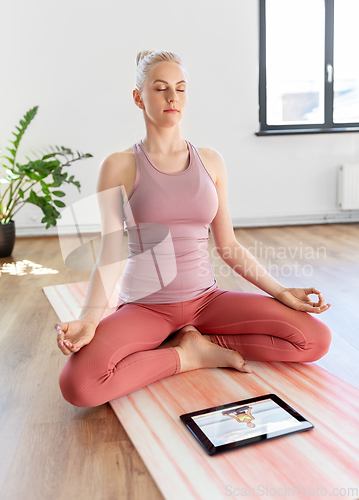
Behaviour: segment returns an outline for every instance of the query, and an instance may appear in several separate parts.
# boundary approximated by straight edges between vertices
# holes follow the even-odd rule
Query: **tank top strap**
[[[136,161],[141,164],[139,166],[153,178],[159,179],[158,174],[163,178],[163,181],[156,181],[166,183],[166,178],[172,177],[172,178],[191,175],[192,171],[196,168],[192,168],[192,165],[196,159],[194,155],[194,147],[189,141],[185,140],[187,145],[189,154],[190,162],[188,167],[184,171],[178,172],[168,172],[158,169],[149,156],[141,140],[133,146],[136,151]]]

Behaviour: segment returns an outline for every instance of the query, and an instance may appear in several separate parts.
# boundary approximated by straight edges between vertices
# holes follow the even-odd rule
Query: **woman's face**
[[[134,98],[137,105],[143,110],[146,118],[159,126],[174,126],[180,121],[184,113],[187,101],[187,88],[186,77],[179,64],[173,62],[163,61],[154,65],[146,80],[144,87],[140,94],[136,89],[134,92]],[[167,109],[176,108],[178,112],[166,112]]]

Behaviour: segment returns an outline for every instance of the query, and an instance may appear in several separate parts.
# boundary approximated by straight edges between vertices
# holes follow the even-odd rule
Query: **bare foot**
[[[227,367],[231,367],[243,372],[252,373],[252,369],[249,364],[245,362],[243,358],[238,352],[231,349],[224,348],[205,339],[203,335],[192,327],[191,329],[188,328],[179,343],[175,348],[178,352],[180,357],[181,363],[180,373],[201,368]]]
[[[210,336],[208,335],[201,334],[197,328],[192,325],[185,325],[185,326],[174,334],[172,334],[156,349],[161,349],[170,347],[174,347],[178,346],[185,333],[190,330],[192,330],[196,331],[209,341],[210,341]]]

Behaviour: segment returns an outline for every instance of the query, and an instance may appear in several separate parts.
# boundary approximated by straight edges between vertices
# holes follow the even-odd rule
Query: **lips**
[[[178,110],[174,108],[172,108],[164,110],[164,112],[180,112]]]

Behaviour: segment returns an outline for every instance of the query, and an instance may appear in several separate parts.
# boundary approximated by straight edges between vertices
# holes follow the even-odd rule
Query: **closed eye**
[[[164,91],[167,89],[156,89],[159,91]],[[185,92],[185,90],[177,90],[180,92]]]

